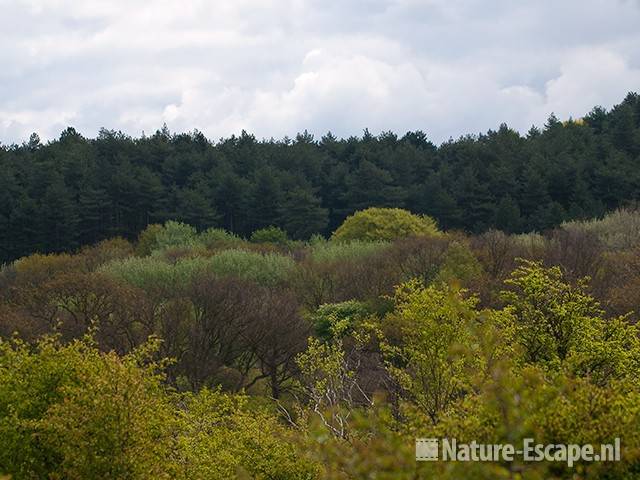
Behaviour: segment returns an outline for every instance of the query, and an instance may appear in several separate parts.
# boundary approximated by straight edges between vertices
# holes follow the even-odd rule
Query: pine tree
[[[362,210],[372,206],[379,207],[402,207],[406,198],[406,192],[401,188],[394,185],[392,176],[389,172],[379,167],[367,160],[362,160],[355,171],[348,175],[346,182],[346,186],[347,190],[344,194],[346,202],[350,211],[345,213],[352,213],[352,211]]]
[[[495,203],[486,183],[480,182],[470,169],[466,169],[463,174],[458,183],[457,194],[457,201],[464,213],[464,219],[466,224],[472,231],[477,232],[483,231],[491,224],[495,214]]]
[[[40,247],[46,251],[59,252],[72,249],[80,245],[78,231],[79,217],[73,197],[60,175],[54,174],[49,186],[45,191],[40,206],[40,219],[38,223],[38,238]]]
[[[509,233],[512,233],[520,231],[522,221],[519,208],[517,204],[511,196],[507,195],[500,200],[497,207],[495,215],[495,226],[499,229]]]
[[[78,199],[79,215],[79,223],[78,228],[79,238],[82,244],[91,244],[110,235],[110,230],[109,213],[111,206],[110,199],[106,190],[102,188],[95,188],[90,185],[86,185],[80,190]]]
[[[328,223],[328,212],[326,208],[321,207],[320,200],[308,189],[297,187],[288,192],[280,209],[281,220],[280,223],[293,239],[308,239],[312,234],[325,231]]]
[[[233,232],[250,233],[248,218],[250,185],[248,181],[231,172],[224,172],[216,176],[217,185],[214,190],[215,206],[220,215],[221,226],[226,229]]]
[[[176,213],[171,218],[181,221],[195,227],[199,230],[204,230],[210,227],[216,226],[220,216],[201,189],[197,188],[185,188],[181,189],[176,189],[174,193]]]
[[[253,231],[270,226],[278,226],[280,218],[280,209],[283,193],[278,179],[274,170],[265,167],[257,172],[250,199],[251,227],[251,231]]]

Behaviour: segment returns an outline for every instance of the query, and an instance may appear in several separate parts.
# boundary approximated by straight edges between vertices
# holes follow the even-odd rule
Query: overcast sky
[[[246,129],[260,138],[291,136],[305,129],[319,136],[330,130],[338,136],[360,135],[365,127],[372,132],[422,130],[436,143],[462,134],[483,132],[504,122],[524,132],[533,124],[541,125],[552,111],[561,118],[580,117],[598,104],[609,108],[622,100],[628,91],[640,91],[640,0],[126,0],[0,0],[0,143],[22,142],[35,130],[43,139],[56,138],[69,124],[92,138],[102,126],[136,135],[152,133],[165,122],[172,131],[200,130],[213,140]]]

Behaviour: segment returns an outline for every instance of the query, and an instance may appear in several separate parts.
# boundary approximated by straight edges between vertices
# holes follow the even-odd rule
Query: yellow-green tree
[[[332,234],[332,239],[341,241],[362,240],[372,241],[379,240],[392,240],[398,238],[417,236],[437,236],[441,235],[434,220],[427,216],[413,214],[409,211],[397,208],[374,208],[359,211],[348,217],[338,229]]]

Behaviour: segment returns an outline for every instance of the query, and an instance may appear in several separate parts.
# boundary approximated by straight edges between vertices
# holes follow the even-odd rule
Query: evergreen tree
[[[312,234],[325,231],[328,223],[328,213],[327,209],[321,207],[320,200],[308,189],[298,187],[293,189],[286,194],[280,210],[281,219],[280,223],[293,239],[308,239]]]
[[[278,179],[274,170],[266,168],[263,168],[256,173],[254,185],[251,192],[249,210],[251,216],[250,225],[252,231],[271,226],[278,226],[280,218],[280,209],[283,193]]]
[[[465,222],[473,232],[478,232],[485,230],[491,223],[494,217],[495,203],[486,183],[480,182],[470,169],[466,169],[459,181],[457,191],[457,199],[459,204],[465,206],[464,213]]]
[[[371,206],[384,207],[402,206],[406,197],[406,192],[393,184],[393,179],[389,172],[366,160],[362,160],[359,165],[358,168],[347,177],[346,188],[344,195],[349,211],[361,210]]]
[[[546,228],[564,219],[593,217],[640,198],[640,171],[637,167],[640,150],[640,97],[631,92],[622,103],[609,111],[596,107],[583,119],[563,122],[552,114],[542,130],[533,127],[525,137],[502,124],[497,130],[474,136],[464,136],[435,147],[422,132],[410,132],[401,137],[392,132],[339,139],[328,133],[318,142],[306,131],[291,139],[259,141],[248,132],[212,143],[198,132],[175,135],[165,127],[152,136],[135,139],[118,131],[101,130],[96,139],[85,139],[70,126],[57,139],[43,144],[36,133],[24,144],[0,147],[0,258],[9,260],[34,251],[69,251],[82,244],[118,235],[133,239],[149,224],[177,218],[202,228],[219,224],[235,234],[248,235],[254,230],[274,225],[286,228],[296,237],[305,237],[310,233],[334,231],[351,213],[374,206],[402,208],[434,217],[442,228],[478,231],[493,227],[522,231]]]
[[[110,199],[106,190],[101,188],[95,188],[89,185],[85,185],[80,191],[78,200],[79,212],[79,219],[78,230],[79,238],[82,244],[91,244],[96,242],[110,234],[110,223],[108,213],[110,209]]]
[[[79,244],[79,236],[78,231],[79,217],[73,197],[59,174],[54,174],[48,187],[45,191],[39,208],[38,235],[38,244],[41,249],[59,252],[76,248]]]
[[[550,201],[550,197],[547,190],[547,184],[541,175],[533,168],[529,166],[524,172],[520,180],[519,191],[519,204],[523,215],[528,216],[532,215],[541,205],[547,205]]]
[[[216,226],[220,216],[201,190],[203,189],[195,188],[183,188],[174,190],[175,206],[175,213],[171,214],[171,218],[188,224],[195,227],[199,230],[204,230],[210,227]]]
[[[519,208],[517,204],[510,195],[501,198],[498,204],[495,214],[495,225],[497,228],[506,232],[512,233],[520,231],[522,222]]]

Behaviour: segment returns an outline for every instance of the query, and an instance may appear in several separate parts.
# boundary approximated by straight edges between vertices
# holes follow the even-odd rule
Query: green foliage
[[[187,248],[194,247],[199,244],[199,238],[195,228],[187,224],[170,220],[163,225],[154,224],[148,225],[145,230],[140,233],[136,248],[136,253],[141,256],[146,256],[157,250],[165,250],[173,248]]]
[[[415,215],[405,210],[394,208],[370,208],[358,212],[347,218],[341,226],[334,232],[332,239],[341,241],[362,240],[369,241],[392,240],[398,238],[413,236],[436,236],[440,235],[435,221],[431,217]]]
[[[552,369],[563,367],[576,374],[590,377],[595,383],[604,384],[612,380],[631,376],[640,363],[640,344],[638,328],[621,318],[607,320],[603,319],[604,313],[595,299],[586,292],[584,280],[575,286],[565,282],[559,267],[543,268],[539,262],[523,261],[506,282],[513,289],[503,292],[502,296],[514,314],[516,325],[516,339],[523,347],[526,361],[540,364]]]
[[[132,257],[108,263],[99,268],[100,272],[149,292],[175,292],[187,286],[194,276],[207,268],[206,259],[199,258],[180,260],[173,265],[156,256],[142,257]]]
[[[640,211],[636,210],[630,210],[620,209],[606,215],[601,219],[594,219],[592,220],[565,222],[560,227],[568,231],[580,231],[587,232],[596,236],[609,250],[627,250],[640,246]]]
[[[264,254],[240,250],[225,250],[215,255],[206,261],[206,269],[220,276],[231,276],[254,281],[262,285],[277,285],[286,282],[294,270],[296,264],[291,257],[287,256],[270,253]]]
[[[197,232],[195,228],[184,223],[173,221],[167,221],[161,230],[156,234],[155,241],[155,248],[160,249],[165,249],[175,247],[191,246],[195,244],[197,240]]]
[[[613,478],[633,478],[637,464],[640,436],[634,424],[639,418],[638,393],[623,383],[617,383],[607,386],[598,386],[584,379],[577,379],[564,376],[550,376],[539,368],[530,366],[518,371],[503,366],[494,369],[490,379],[479,393],[465,399],[452,414],[445,418],[432,434],[458,438],[458,442],[505,443],[521,445],[525,438],[533,438],[540,444],[611,444],[616,437],[621,438],[622,450],[622,462],[604,462],[580,463],[570,468],[559,462],[524,462],[517,458],[511,463],[447,463],[433,466],[431,474],[443,478],[509,478],[514,471],[520,472],[523,478],[543,479],[550,478],[573,478],[577,475],[586,479]]]
[[[209,228],[199,234],[197,239],[199,243],[203,244],[207,249],[218,249],[237,248],[242,245],[245,241],[236,235],[223,229],[217,228]]]
[[[461,242],[453,241],[449,246],[445,254],[444,261],[436,277],[436,281],[450,283],[462,282],[462,284],[466,285],[480,277],[483,273],[481,264],[467,245]]]
[[[296,406],[302,411],[298,413],[301,418],[307,420],[311,414],[318,420],[326,431],[335,438],[348,439],[351,435],[350,417],[362,405],[372,406],[373,401],[360,386],[357,371],[362,351],[371,340],[372,335],[376,333],[375,328],[367,324],[360,330],[352,333],[353,347],[348,350],[345,345],[345,337],[350,327],[348,319],[333,322],[326,342],[315,338],[309,338],[307,350],[297,356],[296,362],[300,372],[298,383],[298,389],[304,396],[303,404]]]
[[[397,287],[395,298],[396,308],[385,320],[383,325],[388,335],[399,335],[401,344],[384,343],[382,349],[385,356],[388,371],[397,382],[408,399],[420,407],[435,424],[443,413],[460,397],[471,390],[471,374],[480,367],[476,353],[473,335],[474,322],[477,322],[476,299],[463,297],[463,292],[446,287],[425,287],[415,280]]]
[[[290,257],[271,253],[264,254],[242,250],[231,249],[222,251],[210,257],[201,257],[183,258],[171,263],[158,256],[153,256],[141,258],[135,257],[114,261],[102,266],[98,271],[150,292],[177,292],[188,286],[194,277],[204,272],[211,272],[222,277],[236,277],[254,281],[262,285],[274,285],[281,284],[287,280],[295,268],[295,262]]]
[[[286,245],[289,241],[287,234],[284,230],[274,226],[270,226],[255,231],[251,234],[250,241],[254,243],[270,243],[282,245]]]
[[[334,304],[323,304],[311,315],[311,319],[314,325],[315,331],[317,336],[323,339],[329,339],[337,324],[340,323],[346,327],[344,333],[350,333],[353,328],[356,327],[357,321],[364,318],[371,313],[364,303],[354,300],[347,301]]]
[[[182,471],[183,478],[222,480],[233,478],[310,480],[317,477],[318,467],[297,452],[292,441],[292,433],[282,426],[273,415],[258,406],[251,406],[247,397],[229,395],[205,389],[196,394],[185,394],[178,418],[177,459]]]
[[[18,479],[38,478],[219,479],[250,477],[260,479],[282,478],[308,480],[315,478],[319,467],[298,453],[291,440],[292,432],[284,427],[264,407],[250,406],[248,398],[204,390],[197,394],[188,393],[179,397],[164,386],[161,365],[150,360],[159,347],[156,340],[125,356],[99,352],[88,338],[63,346],[55,339],[45,338],[33,348],[19,342],[0,344],[0,471]]]
[[[383,250],[391,245],[387,242],[381,241],[361,241],[357,240],[351,241],[339,242],[320,240],[311,245],[309,254],[311,259],[315,262],[320,263],[327,263],[364,260],[367,257]]]
[[[103,354],[84,339],[62,347],[55,339],[46,338],[33,349],[21,343],[3,342],[0,347],[0,471],[18,478],[171,478],[171,464],[165,461],[171,451],[168,434],[170,425],[170,402],[157,370],[159,365],[145,361],[157,346],[152,344],[123,358],[114,353]]]
[[[149,224],[138,236],[135,252],[140,256],[146,256],[150,254],[157,246],[157,238],[160,233],[163,229],[163,226],[158,224]]]

